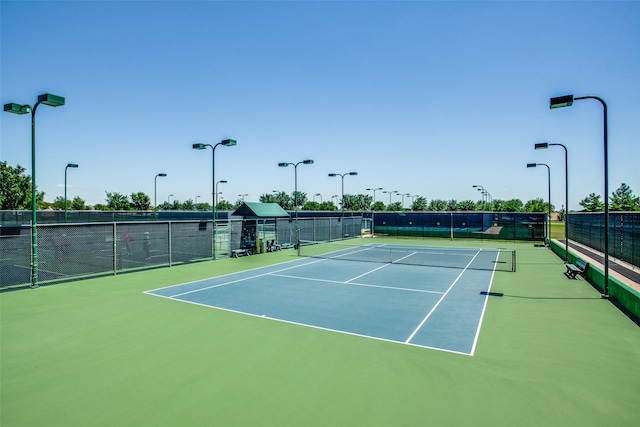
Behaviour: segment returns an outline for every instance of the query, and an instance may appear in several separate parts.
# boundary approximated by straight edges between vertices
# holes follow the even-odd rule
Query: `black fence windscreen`
[[[638,267],[640,266],[640,213],[630,212],[609,212],[609,255]],[[568,215],[568,238],[604,253],[605,228],[604,223],[604,213],[573,213]]]
[[[545,236],[545,227],[547,215],[543,213],[512,213],[472,212],[376,212],[366,214],[367,218],[371,218],[374,225],[374,233],[395,236],[460,238],[470,238],[508,240],[543,240]]]

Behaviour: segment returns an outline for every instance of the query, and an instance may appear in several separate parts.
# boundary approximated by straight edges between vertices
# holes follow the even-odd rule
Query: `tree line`
[[[549,208],[548,202],[538,198],[524,202],[519,199],[504,200],[496,199],[490,202],[467,200],[462,201],[434,199],[429,201],[423,197],[414,197],[409,207],[404,207],[400,201],[387,204],[379,200],[373,202],[372,196],[363,194],[351,195],[345,193],[342,207],[339,200],[318,202],[309,199],[306,193],[297,191],[290,194],[282,191],[261,195],[258,200],[262,203],[276,203],[286,210],[315,210],[336,211],[342,208],[348,211],[401,211],[405,210],[418,211],[486,211],[509,212],[547,212]],[[31,210],[31,178],[20,165],[13,167],[4,162],[0,162],[0,210]],[[106,192],[105,204],[97,204],[92,207],[87,206],[84,200],[78,196],[66,201],[66,210],[113,210],[122,211],[131,210],[144,211],[152,209],[150,197],[142,191],[128,195],[116,192]],[[640,197],[635,196],[628,184],[622,183],[609,198],[611,211],[640,211]],[[196,203],[190,199],[185,201],[165,202],[154,208],[160,210],[211,210],[211,203]],[[36,191],[36,209],[48,209],[65,210],[65,203],[63,197],[57,196],[53,202],[44,201],[45,193]],[[598,212],[604,210],[604,203],[599,195],[592,193],[579,202],[585,212]],[[216,206],[216,210],[235,210],[244,202],[241,198],[232,203],[226,200],[220,200]],[[551,211],[555,211],[555,207],[551,204]]]

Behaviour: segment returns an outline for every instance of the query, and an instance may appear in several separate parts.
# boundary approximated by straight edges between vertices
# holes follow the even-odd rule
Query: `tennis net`
[[[490,270],[516,272],[516,250],[430,247],[420,246],[371,244],[363,245],[354,245],[341,242],[315,241],[300,241],[299,255],[309,257],[337,260],[354,261],[440,267],[479,270]]]

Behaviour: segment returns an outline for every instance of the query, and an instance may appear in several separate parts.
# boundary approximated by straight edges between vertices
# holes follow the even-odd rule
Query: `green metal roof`
[[[237,210],[232,213],[232,216],[236,216],[259,218],[268,218],[289,217],[289,214],[276,203],[262,203],[244,202]]]

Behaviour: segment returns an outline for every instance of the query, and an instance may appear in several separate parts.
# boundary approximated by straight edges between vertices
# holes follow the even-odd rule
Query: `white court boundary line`
[[[445,292],[437,291],[429,291],[405,288],[391,287],[343,282],[309,278],[290,275],[281,275],[277,273],[325,261],[329,259],[335,259],[340,257],[323,258],[269,272],[255,275],[244,278],[168,296],[158,294],[154,292],[175,287],[187,285],[219,278],[267,268],[278,265],[256,267],[252,269],[230,273],[150,290],[143,293],[167,299],[199,306],[218,309],[224,311],[300,326],[321,330],[372,339],[391,343],[408,345],[414,347],[435,350],[467,356],[473,356],[477,343],[489,296],[486,296],[470,353],[437,347],[415,344],[410,342],[416,334],[456,284],[483,249],[475,249],[476,253]],[[279,276],[304,280],[340,283],[356,286],[387,288],[394,290],[428,293],[441,294],[442,296],[406,341],[400,341],[333,329],[282,319],[265,316],[187,300],[178,297],[185,295],[265,276],[268,275]],[[385,264],[359,276],[349,279],[351,281],[392,264],[386,263]],[[495,265],[491,275],[488,290],[490,290],[496,270]],[[299,258],[281,263],[280,265],[299,262]],[[363,245],[363,251],[367,246],[371,249],[373,245]],[[495,257],[499,258],[499,251]],[[472,248],[463,248],[467,250]]]
[[[325,331],[380,341],[396,344],[407,345],[418,348],[422,348],[467,356],[473,356],[468,353],[443,348],[426,346],[383,338],[334,329],[313,325],[261,315],[207,304],[156,294],[150,294],[154,296],[179,302],[208,308],[212,308],[224,311],[242,315],[279,322],[287,324],[305,327]]]
[[[413,332],[407,339],[404,343],[409,343],[417,333],[421,329],[424,324],[435,311],[437,308],[466,271],[473,261],[478,255],[480,253],[480,249],[473,257],[471,260],[463,270],[457,277],[454,281],[444,293],[440,299],[432,308],[422,321],[416,328]]]
[[[345,285],[366,287],[386,289],[411,292],[422,293],[442,294],[445,292],[439,291],[433,291],[410,288],[399,287],[379,285],[359,283],[350,283],[350,281],[340,281],[324,279],[317,279],[305,277],[296,276],[292,275],[288,275],[269,273],[269,275],[277,277],[290,278],[295,279],[301,281],[308,281],[329,283],[336,284],[341,284]],[[259,277],[258,275],[253,277]]]

